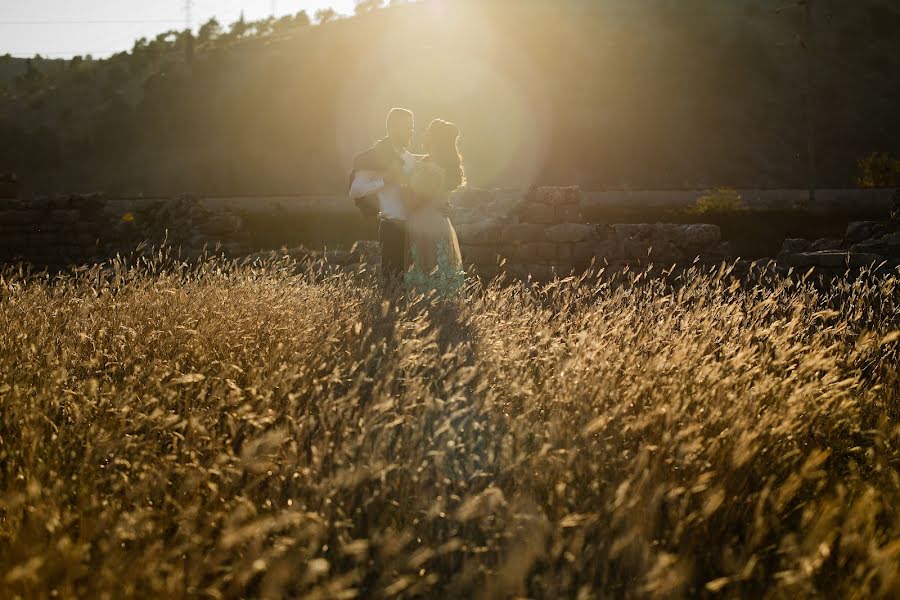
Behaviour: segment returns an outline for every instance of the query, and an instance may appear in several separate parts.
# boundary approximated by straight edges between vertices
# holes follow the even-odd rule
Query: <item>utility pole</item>
[[[185,0],[185,8],[184,6],[185,18],[186,39],[185,48],[185,61],[188,66],[192,66],[194,51],[194,42],[192,28],[193,28],[192,15],[193,0]]]
[[[805,35],[806,57],[806,96],[805,100],[807,134],[808,180],[809,202],[811,206],[815,203],[817,180],[816,147],[816,135],[814,113],[814,70],[816,59],[815,29],[814,24],[813,0],[802,0],[805,8]]]

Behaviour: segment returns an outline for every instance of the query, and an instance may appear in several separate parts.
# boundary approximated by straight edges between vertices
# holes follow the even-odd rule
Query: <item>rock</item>
[[[825,250],[823,251],[814,251],[809,253],[814,259],[819,266],[826,267],[841,267],[845,265],[848,257],[848,253],[843,251]]]
[[[851,246],[850,251],[854,253],[870,253],[882,255],[886,255],[889,254],[890,250],[886,241],[882,241],[882,239],[868,239]]]
[[[851,252],[846,256],[847,260],[847,266],[854,268],[859,268],[871,266],[876,266],[886,260],[885,257],[878,254],[868,253],[859,253]]]
[[[224,214],[211,216],[207,219],[200,222],[198,227],[200,231],[206,234],[216,236],[227,236],[234,233],[240,229],[242,225],[242,219],[236,215]]]
[[[515,189],[499,189],[494,191],[492,203],[487,209],[495,216],[497,220],[506,221],[510,215],[515,214],[521,205],[527,201],[527,196],[521,190]]]
[[[512,265],[509,270],[514,275],[523,279],[531,279],[540,282],[546,282],[552,280],[555,275],[556,271],[551,265],[531,264],[520,264],[518,265]]]
[[[885,244],[886,248],[886,254],[892,257],[900,258],[900,232],[896,232],[881,237],[879,241]]]
[[[547,204],[555,206],[560,205],[580,205],[581,201],[581,191],[579,187],[575,186],[569,187],[534,187],[529,190],[528,195],[529,201],[537,203]]]
[[[551,241],[559,243],[588,241],[594,237],[597,228],[593,225],[576,223],[565,223],[546,228],[546,238]]]
[[[808,251],[811,244],[808,240],[800,238],[789,238],[784,240],[779,255],[783,255],[794,254]]]
[[[652,226],[648,224],[615,224],[611,226],[619,242],[621,242],[627,239],[642,240],[648,243],[652,235]]]
[[[618,240],[616,232],[611,225],[595,225],[593,235],[595,240],[608,242],[614,245],[617,244]]]
[[[467,246],[461,246],[461,252],[464,264],[489,265],[495,265],[500,254],[498,248],[494,246],[465,245]]]
[[[681,247],[685,247],[689,245],[686,227],[676,224],[658,223],[652,226],[650,238],[650,245],[654,247],[665,247],[671,245]]]
[[[813,253],[801,252],[783,256],[781,260],[788,266],[798,268],[804,268],[814,266],[817,264],[817,258],[811,254]]]
[[[473,245],[478,244],[494,244],[502,239],[503,227],[497,224],[490,222],[480,222],[482,223],[459,224],[454,224],[459,242],[463,244]]]
[[[520,220],[524,223],[550,224],[555,222],[555,216],[554,207],[549,205],[531,202],[521,206],[519,213]]]
[[[691,224],[684,227],[684,233],[685,247],[697,251],[713,247],[721,241],[721,231],[718,226],[711,224]]]
[[[483,222],[487,220],[485,214],[482,210],[463,208],[457,208],[452,210],[451,217],[451,221],[457,229],[460,225],[475,224]]]
[[[650,246],[646,241],[636,237],[627,238],[622,241],[622,256],[625,260],[632,261],[644,261],[649,258],[650,250]]]
[[[362,240],[354,243],[351,248],[350,253],[353,260],[360,263],[380,262],[381,254],[381,246],[379,242],[372,240]]]
[[[537,263],[547,261],[552,261],[556,259],[556,245],[549,242],[538,242],[534,243],[521,243],[515,250],[514,257],[518,260],[529,263]]]
[[[544,241],[545,237],[545,227],[535,224],[516,224],[510,225],[503,228],[500,238],[503,243],[514,243]]]
[[[492,190],[464,186],[450,194],[450,203],[454,210],[486,210],[494,201],[494,191]]]
[[[562,223],[581,222],[583,218],[581,212],[581,208],[579,204],[569,204],[567,205],[558,205],[554,207],[554,214],[555,222]]]
[[[707,260],[711,259],[718,261],[729,260],[733,258],[734,253],[731,244],[727,241],[723,241],[718,244],[703,254],[700,258]]]
[[[326,249],[321,256],[326,262],[336,265],[345,265],[351,262],[352,256],[352,252],[347,250],[330,250]]]
[[[649,260],[653,262],[670,264],[684,262],[688,257],[676,244],[670,241],[651,244],[648,256]]]
[[[809,247],[808,252],[816,252],[835,251],[843,249],[841,240],[830,238],[821,238],[814,241]]]
[[[852,245],[874,237],[878,237],[889,233],[887,223],[871,221],[857,221],[849,223],[844,235],[844,242],[848,245]]]
[[[603,240],[595,239],[590,241],[579,242],[572,244],[571,259],[577,262],[582,263],[590,262],[593,258],[599,263],[612,260],[618,257],[615,244],[610,239]]]
[[[870,264],[880,258],[876,255],[864,253],[851,253],[841,250],[830,250],[828,251],[815,251],[795,254],[787,257],[786,261],[788,265],[796,267],[807,267],[816,266],[830,268],[840,268],[850,266],[856,267]]]

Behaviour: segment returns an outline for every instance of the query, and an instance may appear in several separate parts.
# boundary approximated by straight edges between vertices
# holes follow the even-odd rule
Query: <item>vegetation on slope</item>
[[[275,21],[202,26],[193,44],[193,65],[186,65],[187,35],[175,31],[135,43],[134,48],[105,60],[46,61],[0,58],[0,170],[16,170],[36,190],[230,194],[342,191],[352,156],[380,134],[385,111],[394,104],[415,108],[421,125],[438,115],[460,124],[472,185],[580,184],[590,188],[770,187],[805,186],[806,144],[804,102],[806,56],[802,7],[776,0],[713,1],[461,0],[404,4],[344,19],[318,15],[327,23],[313,27],[305,13]],[[877,151],[900,157],[900,78],[900,7],[887,0],[817,0],[814,117],[819,129],[820,184],[828,186],[856,185],[858,160]]]

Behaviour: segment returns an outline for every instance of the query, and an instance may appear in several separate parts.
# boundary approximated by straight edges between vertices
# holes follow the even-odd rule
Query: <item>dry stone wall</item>
[[[849,223],[843,238],[824,238],[812,241],[804,239],[786,239],[776,260],[784,267],[805,270],[811,269],[825,276],[837,275],[849,269],[871,268],[878,270],[894,270],[900,267],[900,224],[895,217],[890,220],[854,222]]]
[[[128,255],[142,242],[158,245],[165,241],[186,258],[195,258],[201,255],[205,246],[210,254],[217,249],[229,256],[239,256],[247,251],[247,236],[239,216],[225,212],[211,211],[189,196],[151,202],[131,212],[117,214],[107,210],[107,202],[101,194],[86,195],[61,195],[24,200],[0,197],[0,263],[25,261],[39,267],[57,267],[95,262],[120,254]]]
[[[489,278],[503,271],[518,277],[532,277],[540,280],[584,271],[590,264],[611,266],[705,262],[717,263],[729,257],[728,244],[722,242],[719,228],[714,225],[638,224],[600,225],[584,223],[581,215],[582,195],[578,187],[536,187],[526,191],[464,188],[453,195],[451,218],[457,230],[466,267],[472,272]],[[240,215],[224,210],[213,210],[192,196],[135,203],[130,212],[120,213],[110,210],[110,203],[101,195],[66,195],[26,200],[0,197],[0,262],[26,261],[39,266],[59,266],[88,263],[131,252],[143,241],[156,246],[165,241],[187,258],[197,258],[205,250],[224,254],[229,257],[249,256],[251,238]],[[349,251],[312,252],[304,248],[285,249],[289,254],[351,266],[363,263],[372,268],[378,263],[377,244],[362,242]]]
[[[681,225],[669,223],[601,225],[584,223],[581,215],[582,195],[578,187],[535,187],[524,193],[515,191],[464,189],[454,194],[452,220],[457,231],[464,262],[477,273],[489,277],[504,271],[520,277],[531,276],[540,280],[582,272],[592,264],[602,266],[691,264],[696,260],[716,264],[731,257],[728,244],[722,241],[719,227],[708,224]]]

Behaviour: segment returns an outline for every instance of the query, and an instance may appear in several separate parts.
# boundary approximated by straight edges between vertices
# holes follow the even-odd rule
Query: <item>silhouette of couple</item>
[[[403,281],[406,286],[423,291],[434,290],[452,295],[461,292],[465,278],[457,236],[449,218],[449,193],[464,183],[464,173],[458,147],[459,129],[453,124],[438,118],[431,122],[425,134],[425,155],[412,154],[408,149],[414,132],[414,114],[407,109],[393,108],[386,118],[387,136],[356,157],[350,177],[350,196],[365,216],[379,218],[379,240],[382,251],[382,275],[387,282]]]

